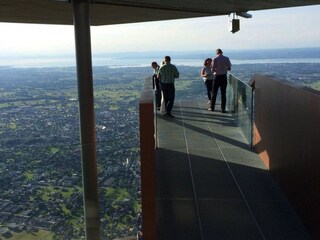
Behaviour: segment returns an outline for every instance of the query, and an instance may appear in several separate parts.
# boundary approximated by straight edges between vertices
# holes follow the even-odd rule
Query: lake
[[[230,59],[233,65],[246,64],[257,64],[280,63],[320,63],[320,48],[301,48],[299,49],[292,49],[248,50],[237,50],[231,51],[226,54]],[[100,54],[100,56],[93,57],[93,66],[106,66],[114,68],[125,67],[143,67],[150,66],[151,62],[154,61],[161,62],[165,53],[159,52],[152,53],[148,52],[144,53],[128,53]],[[48,57],[0,57],[0,66],[29,67],[54,67],[75,66],[75,56],[57,57],[53,57]],[[212,57],[212,51],[196,51],[192,52],[173,52],[169,54],[172,58],[172,63],[178,66],[189,66],[202,67],[204,59],[208,57]]]

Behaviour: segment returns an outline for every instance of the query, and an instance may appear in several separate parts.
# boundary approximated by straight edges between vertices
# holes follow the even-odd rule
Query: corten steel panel
[[[282,82],[278,80],[262,76],[256,75],[252,78],[255,82],[255,115],[254,146],[275,178],[280,184],[286,194],[300,217],[315,239],[320,239],[320,230],[319,226],[320,220],[320,146],[320,93],[316,91],[307,90],[301,87],[295,86],[287,82]]]
[[[144,239],[149,239],[156,240],[156,196],[155,153],[154,125],[154,117],[153,94],[151,80],[147,79],[145,84],[145,88],[141,95],[140,104],[140,150],[141,172],[141,181],[142,203],[142,228]]]

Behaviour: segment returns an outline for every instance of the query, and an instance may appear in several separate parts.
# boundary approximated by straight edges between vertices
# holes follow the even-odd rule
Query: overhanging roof
[[[92,0],[91,9],[91,25],[102,25],[141,22],[195,17],[225,15],[235,12],[241,12],[279,8],[320,4],[320,0],[222,0]],[[59,0],[0,0],[0,22],[31,23],[54,24],[73,24],[73,19],[72,4],[67,1]]]

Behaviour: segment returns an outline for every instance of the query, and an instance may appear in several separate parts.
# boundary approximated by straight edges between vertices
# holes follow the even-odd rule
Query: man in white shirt
[[[175,65],[171,64],[171,60],[170,56],[165,56],[164,59],[165,64],[161,66],[158,73],[158,77],[160,81],[160,85],[163,96],[165,109],[166,113],[164,115],[165,117],[174,118],[174,117],[171,113],[173,106],[175,98],[175,85],[174,87],[175,78],[179,78],[179,72]]]

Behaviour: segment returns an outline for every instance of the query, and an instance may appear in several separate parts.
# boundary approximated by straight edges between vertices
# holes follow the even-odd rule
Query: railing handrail
[[[242,83],[247,86],[247,87],[252,88],[251,84],[250,86],[249,83],[245,82],[238,77],[233,74],[234,73],[229,73],[229,75],[236,79],[238,79],[236,80]]]

